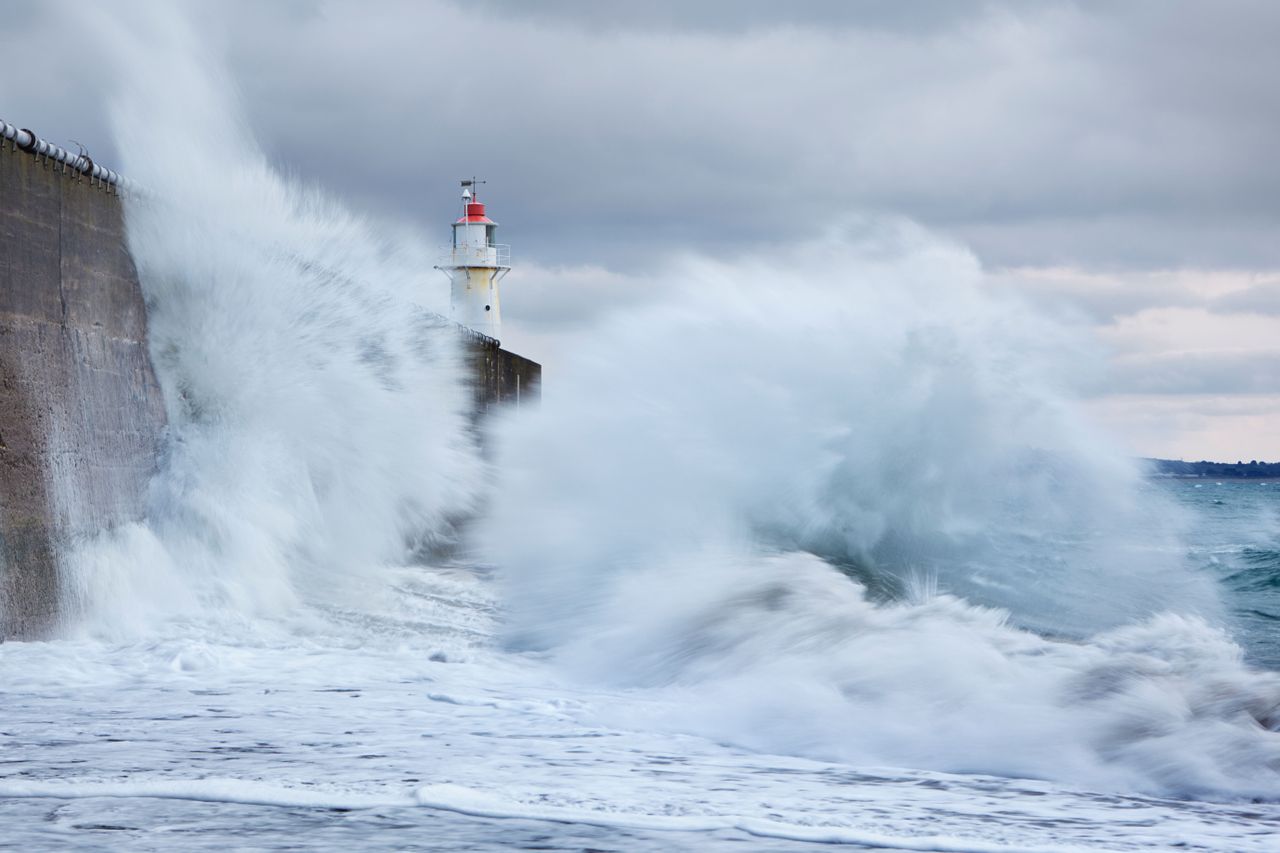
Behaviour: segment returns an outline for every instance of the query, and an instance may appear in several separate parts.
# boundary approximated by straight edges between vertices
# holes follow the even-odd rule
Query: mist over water
[[[341,774],[387,750],[403,784],[442,783],[414,801],[502,812],[448,785],[497,790],[527,806],[549,790],[578,809],[653,815],[670,792],[634,782],[653,756],[685,749],[717,759],[778,755],[872,767],[1052,779],[1087,789],[1224,799],[1280,799],[1280,677],[1245,667],[1214,574],[1188,555],[1188,510],[1146,483],[1131,461],[1081,415],[1074,399],[1103,366],[1087,339],[983,288],[982,270],[967,251],[907,223],[856,219],[816,242],[762,258],[671,261],[672,296],[585,330],[548,373],[542,407],[502,413],[486,427],[493,463],[482,462],[468,419],[469,390],[452,330],[436,316],[444,296],[422,242],[369,223],[274,172],[241,119],[231,87],[182,21],[163,15],[114,34],[126,84],[114,111],[125,173],[148,191],[126,199],[130,244],[149,306],[151,349],[168,407],[171,439],[148,519],[68,554],[68,590],[78,604],[66,633],[103,661],[131,641],[128,675],[151,671],[152,635],[176,646],[163,678],[203,674],[248,709],[238,722],[272,736],[236,663],[263,655],[262,670],[316,694],[370,683],[379,711],[362,711],[362,751],[342,752]],[[597,801],[587,778],[560,779],[559,738],[583,737],[624,783]],[[291,724],[332,726],[297,749],[350,736],[344,710],[301,692]],[[755,798],[708,799],[726,779],[699,777],[669,813],[718,814]],[[483,742],[504,758],[477,770],[473,754],[432,772],[434,757],[507,729],[522,737]],[[390,783],[354,772],[343,784],[366,801]],[[346,679],[340,689],[303,664],[318,658]],[[433,562],[441,544],[460,545],[447,572]],[[769,765],[775,795],[799,782]],[[440,746],[421,719],[454,734]],[[294,634],[310,618],[324,630]]]
[[[541,413],[514,421],[503,439],[505,481],[484,539],[517,584],[526,579],[555,603],[578,598],[546,583],[545,563],[578,564],[595,579],[653,554],[747,541],[774,549],[805,549],[836,562],[882,597],[898,598],[919,581],[1009,610],[1020,623],[1075,636],[1172,608],[1214,618],[1218,609],[1211,581],[1191,575],[1178,552],[1178,510],[1145,489],[1135,465],[1076,412],[1069,392],[1099,366],[1084,341],[1019,306],[982,293],[980,271],[970,254],[903,223],[866,223],[774,258],[725,264],[697,260],[670,272],[687,283],[668,304],[619,316],[577,342]],[[548,626],[541,613],[530,621],[534,634]]]
[[[546,649],[583,678],[674,690],[685,709],[654,722],[775,751],[848,761],[1071,779],[1091,785],[1184,793],[1274,794],[1278,787],[1277,681],[1248,673],[1225,632],[1213,578],[1192,568],[1179,544],[1181,511],[1143,482],[1133,464],[1075,412],[1070,385],[1090,356],[1068,331],[982,292],[979,270],[969,254],[906,225],[878,225],[801,248],[792,256],[729,265],[700,261],[675,272],[689,283],[672,303],[617,317],[579,342],[536,415],[511,417],[499,435],[502,478],[480,538],[507,585],[512,645]]]

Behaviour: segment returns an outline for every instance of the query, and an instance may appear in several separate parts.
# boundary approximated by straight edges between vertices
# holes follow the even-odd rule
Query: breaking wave
[[[509,599],[511,645],[546,650],[578,677],[670,692],[684,710],[644,722],[728,739],[759,749],[859,762],[1068,779],[1084,784],[1186,795],[1280,796],[1280,680],[1248,670],[1226,632],[1214,580],[1188,563],[1178,509],[1148,486],[1129,459],[1078,415],[1071,390],[1094,359],[1070,332],[985,293],[973,257],[910,226],[863,223],[773,262],[689,262],[678,270],[684,297],[620,316],[578,341],[539,413],[510,420],[499,433],[502,480],[480,540],[486,557],[502,569]]]

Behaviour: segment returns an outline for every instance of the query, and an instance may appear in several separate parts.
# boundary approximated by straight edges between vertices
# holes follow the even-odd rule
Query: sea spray
[[[166,468],[155,484],[149,523],[86,546],[69,558],[68,586],[95,620],[120,627],[122,611],[136,615],[141,599],[157,610],[225,608],[235,612],[281,612],[301,600],[343,600],[373,568],[403,561],[450,533],[451,519],[473,507],[482,470],[467,423],[469,399],[454,330],[441,316],[425,248],[393,228],[376,228],[322,195],[279,177],[252,139],[232,87],[186,21],[158,5],[126,22],[101,20],[124,83],[111,112],[125,171],[141,190],[125,197],[129,242],[149,308],[149,342],[167,404],[171,434]]]
[[[542,411],[513,420],[501,436],[503,484],[482,541],[513,584],[517,629],[546,635],[586,589],[596,589],[639,560],[745,538],[774,549],[800,548],[828,557],[890,598],[919,575],[936,575],[940,589],[1010,611],[1017,623],[1077,636],[1172,608],[1216,618],[1220,612],[1212,582],[1189,571],[1179,550],[1177,509],[1146,490],[1136,467],[1071,405],[1072,392],[1100,366],[1085,340],[1016,304],[985,295],[973,256],[907,224],[870,223],[772,259],[729,264],[700,260],[672,270],[683,295],[650,308],[620,314],[575,342]],[[519,611],[545,599],[549,607],[522,618]]]
[[[503,574],[513,647],[547,649],[566,671],[586,681],[652,689],[672,701],[657,713],[640,708],[615,720],[619,725],[693,732],[763,750],[851,762],[1063,779],[1095,787],[1191,795],[1280,796],[1280,680],[1249,671],[1221,625],[1222,612],[1212,580],[1186,563],[1177,510],[1148,489],[1129,460],[1076,412],[1072,400],[1092,359],[1085,341],[1016,304],[986,296],[972,256],[910,226],[878,224],[797,249],[772,261],[685,263],[680,297],[614,318],[578,341],[539,413],[510,419],[498,433],[503,481],[477,539]]]

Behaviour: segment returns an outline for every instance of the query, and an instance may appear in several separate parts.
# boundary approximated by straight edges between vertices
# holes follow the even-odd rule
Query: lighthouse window
[[[491,306],[490,305],[486,305],[485,308],[486,311],[490,311],[491,310]]]
[[[495,245],[495,226],[486,226],[486,237],[487,245],[491,246]]]

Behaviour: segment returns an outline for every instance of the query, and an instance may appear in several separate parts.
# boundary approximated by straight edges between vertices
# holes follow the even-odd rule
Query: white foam
[[[655,815],[629,815],[577,809],[532,806],[502,799],[489,792],[475,790],[456,785],[433,785],[419,788],[413,796],[419,805],[479,817],[510,819],[540,820],[641,830],[681,832],[710,832],[720,830],[739,830],[755,837],[833,844],[854,844],[878,848],[899,850],[938,851],[942,853],[1072,853],[1086,848],[1072,846],[1011,846],[938,835],[908,837],[862,832],[839,826],[801,826],[768,820],[728,816],[714,817],[678,817]]]
[[[403,806],[415,802],[411,797],[382,796],[350,791],[306,789],[232,778],[205,778],[168,782],[0,782],[0,797],[26,798],[84,799],[97,797],[175,799],[207,802],[286,807],[355,809]]]

